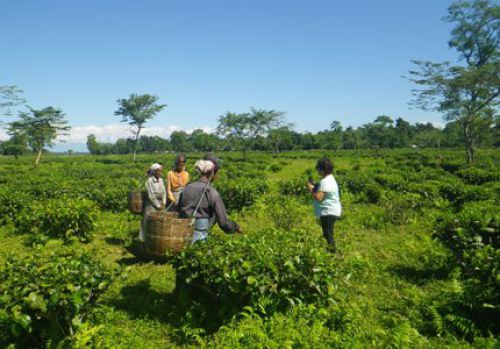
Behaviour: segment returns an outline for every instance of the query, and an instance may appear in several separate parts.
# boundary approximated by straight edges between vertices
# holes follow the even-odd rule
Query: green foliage
[[[239,312],[246,306],[250,306],[260,313],[267,314],[286,309],[291,305],[305,303],[326,304],[334,299],[338,282],[332,256],[321,245],[319,240],[302,231],[287,231],[275,229],[263,231],[243,236],[212,236],[208,243],[195,245],[176,256],[172,262],[177,272],[178,285],[194,299],[201,302],[212,309],[208,320],[213,324],[222,322],[235,313]]]
[[[60,199],[52,199],[42,202],[34,202],[23,207],[17,214],[14,221],[16,232],[22,234],[31,234],[34,240],[43,241],[50,237],[61,238],[66,242],[70,242],[74,240],[87,241],[91,239],[97,217],[97,208],[93,202],[85,199],[76,199],[68,197],[64,197]]]
[[[373,204],[377,203],[381,200],[383,196],[383,192],[382,188],[378,185],[370,183],[365,187],[364,191],[367,199],[369,203],[373,203]]]
[[[266,181],[256,178],[249,180],[242,178],[238,179],[229,179],[222,182],[215,182],[215,186],[223,199],[227,209],[231,212],[235,211],[236,212],[252,205],[258,197],[265,193],[269,189]]]
[[[497,205],[491,202],[476,202],[465,205],[457,215],[448,213],[438,218],[436,225],[436,235],[444,245],[452,251],[454,258],[462,273],[461,277],[464,285],[464,293],[459,302],[484,330],[491,330],[497,333],[500,329],[494,325],[494,319],[498,319],[500,315],[500,285],[499,281],[500,259],[500,216]]]
[[[106,289],[114,277],[115,273],[105,268],[89,253],[77,253],[73,250],[65,253],[53,253],[46,257],[39,255],[35,256],[11,257],[0,267],[0,346],[6,346],[12,344],[21,347],[39,347],[49,339],[56,342],[74,334],[85,318],[95,305],[99,297]]]
[[[458,177],[462,178],[466,184],[480,185],[487,182],[499,180],[500,176],[498,171],[492,170],[486,170],[475,167],[471,167],[464,169],[457,172]]]
[[[283,180],[278,183],[280,195],[281,194],[284,196],[293,196],[301,198],[306,199],[310,197],[310,195],[307,191],[306,182],[308,177],[301,178],[300,177],[290,180]]]
[[[70,127],[66,125],[65,114],[59,109],[51,107],[46,107],[46,108],[38,110],[29,107],[30,112],[21,112],[19,115],[19,120],[10,123],[8,132],[11,134],[16,134],[25,137],[33,151],[38,153],[35,163],[36,167],[40,160],[41,155],[44,148],[53,146],[55,140],[59,135],[63,135],[70,130]]]
[[[231,217],[241,225],[246,235],[222,235],[215,227],[207,244],[195,246],[176,257],[181,272],[174,292],[175,271],[170,264],[146,263],[128,252],[141,253],[135,244],[129,245],[137,235],[140,220],[126,211],[127,190],[142,184],[145,171],[152,162],[172,163],[175,155],[139,155],[137,164],[130,164],[125,156],[47,156],[44,165],[33,172],[28,158],[0,157],[0,221],[0,270],[6,264],[8,253],[20,254],[16,261],[36,259],[38,273],[43,273],[45,263],[56,268],[46,255],[52,251],[59,255],[70,246],[73,250],[91,250],[93,262],[128,266],[131,272],[128,279],[116,278],[104,294],[98,294],[100,307],[89,310],[73,328],[74,336],[61,340],[70,331],[57,329],[45,320],[42,335],[27,335],[23,332],[11,333],[10,319],[0,325],[1,346],[36,347],[185,347],[191,345],[203,347],[272,347],[403,348],[479,347],[492,348],[499,343],[495,327],[497,287],[493,276],[498,274],[497,255],[491,245],[500,189],[497,178],[483,182],[498,164],[498,150],[478,152],[477,171],[458,165],[455,171],[444,171],[441,162],[462,163],[458,151],[338,150],[333,155],[320,152],[283,152],[278,158],[266,153],[249,153],[246,161],[241,161],[239,153],[224,152],[220,176],[215,183],[232,210]],[[14,220],[34,207],[39,218],[30,220],[37,228],[44,219],[42,213],[54,216],[53,211],[65,212],[64,202],[78,205],[83,200],[91,213],[101,211],[95,218],[92,243],[80,243],[77,236],[48,241],[44,246],[23,244],[25,237],[15,234]],[[330,255],[312,213],[311,196],[305,190],[305,183],[317,159],[325,155],[333,156],[336,164],[336,177],[342,188],[343,219],[336,222],[335,237],[341,253]],[[63,272],[39,277],[45,290],[62,290],[70,277]],[[9,276],[4,288],[13,298],[21,287],[34,287],[38,282],[18,281],[14,287]],[[433,218],[443,215],[436,226],[436,232],[458,237],[453,244],[431,237]],[[197,157],[201,154],[188,154],[188,168]],[[273,163],[283,167],[279,172],[271,173]],[[39,233],[38,242],[54,236]],[[478,231],[482,247],[477,236],[469,239],[470,231]],[[71,259],[68,252],[62,265],[66,266]],[[18,305],[30,300],[20,295]],[[253,187],[254,182],[267,188],[260,190]],[[7,314],[9,319],[16,316],[13,310]],[[342,182],[351,181],[351,190]],[[91,266],[90,273],[101,269]],[[13,266],[17,273],[25,269]],[[75,241],[68,246],[62,241]],[[88,210],[72,207],[79,212]]]
[[[396,225],[401,225],[410,223],[416,216],[420,211],[423,204],[420,195],[412,193],[400,194],[395,193],[387,197],[387,198],[384,202],[385,213],[384,214],[384,218],[389,222]]]

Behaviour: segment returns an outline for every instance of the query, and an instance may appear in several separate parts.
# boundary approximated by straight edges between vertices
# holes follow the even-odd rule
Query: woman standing
[[[189,173],[185,169],[186,159],[184,154],[179,154],[176,158],[173,170],[168,172],[167,177],[167,188],[168,204],[173,206],[174,210],[177,205],[181,194],[184,190],[189,181]]]
[[[339,195],[339,190],[337,182],[332,174],[333,170],[333,165],[328,157],[324,157],[317,161],[316,170],[322,179],[316,188],[313,183],[309,182],[307,185],[307,190],[312,194],[314,201],[315,216],[320,219],[323,235],[327,241],[330,249],[334,252],[336,251],[336,247],[334,237],[334,225],[336,221],[340,216],[342,211]]]
[[[178,210],[181,217],[188,218],[194,216],[195,220],[194,233],[192,244],[198,241],[206,241],[208,238],[208,232],[212,225],[217,222],[221,229],[227,233],[242,232],[238,224],[228,219],[226,209],[221,197],[217,191],[211,184],[217,177],[219,166],[219,162],[217,158],[208,154],[204,160],[198,160],[195,164],[196,171],[200,173],[200,178],[196,181],[188,184],[185,189],[180,199]]]
[[[146,199],[144,204],[143,215],[139,237],[140,241],[144,241],[145,237],[145,226],[146,216],[164,209],[165,207],[167,197],[166,192],[164,181],[162,177],[163,171],[163,167],[157,163],[153,163],[148,171],[148,178],[145,183],[146,193]]]

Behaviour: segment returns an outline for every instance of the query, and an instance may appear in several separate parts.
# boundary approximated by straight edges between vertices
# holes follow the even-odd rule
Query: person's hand
[[[312,193],[314,189],[314,185],[312,183],[308,182],[306,187],[308,192]]]
[[[238,225],[235,232],[238,234],[243,234],[243,230],[242,230],[241,226]]]

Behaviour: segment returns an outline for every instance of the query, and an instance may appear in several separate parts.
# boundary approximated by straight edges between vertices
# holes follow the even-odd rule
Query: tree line
[[[157,136],[140,136],[137,143],[137,151],[141,153],[163,152],[167,151],[184,152],[197,151],[201,152],[238,150],[244,152],[249,150],[270,151],[277,153],[290,150],[311,150],[324,149],[328,150],[359,149],[429,148],[455,148],[464,146],[464,140],[459,122],[450,122],[443,128],[439,128],[430,123],[418,123],[412,124],[401,118],[394,119],[388,116],[379,116],[372,122],[357,128],[351,126],[344,128],[339,121],[333,121],[329,128],[316,133],[295,131],[291,125],[280,125],[254,135],[244,134],[229,126],[225,118],[228,114],[237,115],[229,113],[219,119],[219,125],[214,133],[208,133],[201,129],[196,129],[190,133],[183,131],[174,131],[168,139]],[[129,138],[122,138],[113,143],[99,143],[94,133],[87,136],[87,147],[89,152],[96,155],[119,154],[133,154],[136,145],[134,140]],[[477,143],[479,147],[500,147],[500,126],[498,122],[494,127],[488,127],[478,136]],[[270,113],[262,109],[260,113]],[[249,125],[245,128],[251,129]]]

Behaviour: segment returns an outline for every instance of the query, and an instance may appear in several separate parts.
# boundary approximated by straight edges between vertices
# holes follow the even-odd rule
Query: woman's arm
[[[162,197],[162,203],[163,205],[161,206],[165,207],[167,202],[167,195],[165,185],[163,178],[158,179],[161,181],[163,185],[162,186],[163,190]]]
[[[173,194],[171,190],[171,172],[170,170],[167,174],[167,186],[166,190],[167,192],[168,198],[171,202],[175,201],[174,195]]]
[[[212,203],[217,223],[222,230],[227,233],[241,232],[240,227],[235,222],[230,220],[228,217],[226,209],[221,197],[216,190],[212,189],[209,193],[211,203]]]
[[[307,186],[307,191],[311,193],[315,201],[321,201],[324,199],[325,193],[321,191],[314,192],[314,185],[310,183],[308,183]]]
[[[314,200],[318,201],[322,201],[324,199],[325,193],[320,191],[316,192],[312,192],[312,193]]]

